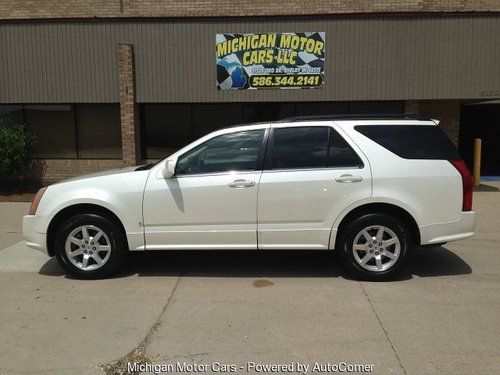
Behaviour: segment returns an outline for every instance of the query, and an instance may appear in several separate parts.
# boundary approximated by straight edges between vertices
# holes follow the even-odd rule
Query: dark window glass
[[[77,158],[76,143],[76,132],[74,110],[72,105],[66,104],[59,104],[55,105],[24,105],[25,121],[30,132],[35,135],[36,141],[33,154],[35,158]]]
[[[274,131],[274,141],[272,149],[271,164],[271,168],[276,169],[303,168],[316,168],[327,167],[328,133],[328,127],[292,127],[290,128],[276,128]]]
[[[224,127],[245,123],[274,121],[293,116],[350,113],[401,113],[403,109],[403,101],[364,101],[362,102],[258,102],[236,103],[160,103],[144,104],[140,105],[141,118],[142,154],[144,158],[151,159],[164,158],[186,145],[204,135]]]
[[[349,102],[349,112],[355,114],[379,114],[400,113],[404,113],[404,103],[401,101],[360,101],[356,102]]]
[[[164,158],[204,135],[224,127],[243,123],[243,104],[226,104],[142,104],[141,109],[142,131],[142,141],[143,157],[152,159]]]
[[[454,145],[439,126],[425,125],[359,125],[354,128],[361,133],[390,151],[403,158],[410,159],[433,159],[456,160],[461,159]]]
[[[78,158],[112,158],[117,159],[122,157],[120,118],[119,105],[115,104],[82,104],[76,106],[78,143]]]
[[[213,131],[226,127],[243,123],[243,108],[242,104],[236,103],[222,103],[218,104],[193,104],[193,137],[196,139]]]
[[[294,103],[283,103],[278,102],[274,103],[244,103],[244,122],[262,122],[279,120],[288,117],[295,115],[295,107]]]
[[[0,122],[7,126],[23,124],[23,120],[22,105],[0,105]]]
[[[167,157],[179,149],[193,141],[192,128],[191,105],[187,104],[144,104],[142,107],[142,125],[143,153],[144,157],[154,159]]]
[[[363,163],[358,156],[341,135],[336,132],[332,127],[330,131],[329,149],[328,166],[331,167],[362,167]]]
[[[338,114],[347,114],[349,111],[349,107],[347,102],[303,102],[301,103],[297,103],[296,108],[296,115],[299,116],[319,115]]]
[[[189,151],[178,159],[176,170],[176,175],[211,173],[231,171],[235,171],[256,170],[259,153],[263,141],[264,130],[255,130],[253,131],[245,131],[227,134],[215,137]]]

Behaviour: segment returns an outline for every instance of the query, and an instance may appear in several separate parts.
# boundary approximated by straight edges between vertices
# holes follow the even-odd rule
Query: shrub
[[[26,129],[25,125],[6,126],[2,121],[0,124],[0,181],[15,179],[21,171],[30,165],[31,152],[34,142],[34,137]]]

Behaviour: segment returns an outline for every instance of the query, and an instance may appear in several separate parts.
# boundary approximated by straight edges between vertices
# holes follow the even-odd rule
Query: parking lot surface
[[[179,363],[207,365],[217,362],[237,365],[237,373],[246,373],[248,361],[258,364],[329,363],[373,364],[375,374],[470,374],[499,374],[500,368],[500,192],[476,192],[474,206],[478,213],[477,236],[468,240],[416,251],[407,270],[396,281],[380,283],[359,282],[344,275],[331,252],[285,251],[261,252],[231,251],[146,253],[131,254],[122,272],[112,279],[91,281],[76,280],[65,277],[56,261],[24,246],[21,233],[21,219],[30,205],[26,203],[0,203],[0,374],[82,374],[123,373],[128,362]]]

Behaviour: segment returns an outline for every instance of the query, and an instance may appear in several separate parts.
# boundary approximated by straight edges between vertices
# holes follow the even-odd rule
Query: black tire
[[[122,229],[113,221],[103,216],[96,214],[78,214],[67,219],[59,226],[54,239],[54,250],[56,258],[67,274],[79,279],[96,279],[109,277],[117,271],[126,259],[128,252],[128,248],[126,239]],[[87,270],[78,267],[71,262],[65,250],[66,240],[69,234],[81,226],[93,226],[102,230],[109,240],[110,252],[109,257],[105,263],[97,269]],[[89,263],[93,263],[97,264],[96,260],[90,260]]]
[[[339,239],[337,243],[336,249],[339,258],[344,267],[357,278],[362,280],[379,281],[387,280],[394,276],[404,265],[413,246],[410,234],[408,230],[400,220],[387,214],[373,213],[367,213],[349,222],[339,235]],[[387,228],[394,233],[399,241],[399,256],[395,262],[386,269],[382,270],[369,270],[363,267],[355,258],[353,247],[354,240],[363,229],[371,227],[382,226]],[[375,254],[383,254],[376,249],[369,249],[372,257]],[[361,250],[357,252],[359,258],[369,253]],[[368,261],[367,266],[378,267],[374,264],[376,259]],[[390,258],[381,255],[382,259],[390,262]],[[396,245],[387,248],[394,249]],[[378,246],[375,243],[371,246]],[[375,229],[370,232],[374,233]]]

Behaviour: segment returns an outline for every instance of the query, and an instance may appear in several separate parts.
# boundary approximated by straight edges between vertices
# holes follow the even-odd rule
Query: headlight
[[[48,187],[44,187],[44,188],[39,189],[36,195],[35,196],[30,208],[29,215],[35,215],[39,204],[41,199],[43,196],[47,188]]]

